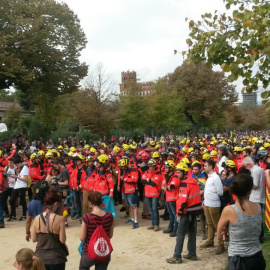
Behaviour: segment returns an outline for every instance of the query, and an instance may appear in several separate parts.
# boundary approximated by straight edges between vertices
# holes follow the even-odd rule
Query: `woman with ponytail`
[[[55,188],[50,188],[46,195],[44,200],[45,206],[43,213],[35,217],[32,228],[31,234],[31,238],[33,242],[37,242],[36,255],[40,257],[43,261],[45,265],[46,270],[65,270],[65,264],[67,260],[68,252],[67,248],[65,244],[66,240],[65,223],[63,217],[55,214],[56,209],[58,209],[61,202],[61,196]]]
[[[15,257],[15,261],[13,265],[17,270],[45,270],[45,266],[41,259],[39,257],[35,256],[34,251],[28,248],[24,248],[20,250],[19,250],[16,255]]]
[[[236,270],[240,269],[251,270],[264,270],[266,266],[259,241],[259,236],[261,232],[261,227],[262,219],[261,208],[258,203],[254,203],[249,200],[249,197],[253,187],[253,180],[248,170],[242,170],[239,174],[235,176],[230,188],[230,192],[236,196],[235,204],[225,207],[218,224],[217,231],[218,238],[222,240],[229,231],[228,263],[227,270]],[[228,231],[226,230],[228,225]]]

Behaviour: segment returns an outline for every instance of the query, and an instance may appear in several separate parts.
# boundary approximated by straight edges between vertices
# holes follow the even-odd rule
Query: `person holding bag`
[[[37,242],[36,250],[35,254],[44,262],[46,270],[65,270],[65,264],[67,260],[67,256],[69,255],[68,250],[65,244],[66,240],[65,223],[63,217],[55,214],[55,212],[61,202],[61,197],[55,188],[50,188],[46,195],[44,200],[45,204],[45,211],[41,214],[35,217],[32,228],[31,234],[31,238],[33,242]]]
[[[84,241],[83,250],[81,257],[79,269],[82,270],[89,270],[94,264],[96,270],[106,270],[109,264],[111,257],[112,247],[109,239],[111,239],[113,235],[113,215],[102,210],[103,206],[104,207],[101,193],[94,191],[89,194],[88,199],[91,212],[83,216],[82,221],[82,225],[80,235],[80,240]]]

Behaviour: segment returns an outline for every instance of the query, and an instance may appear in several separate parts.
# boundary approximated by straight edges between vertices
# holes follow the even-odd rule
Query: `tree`
[[[0,93],[0,101],[9,102],[16,102],[16,98],[15,93],[7,90],[2,90]]]
[[[243,124],[245,119],[244,115],[245,115],[241,107],[240,107],[236,105],[233,105],[228,107],[224,114],[226,121],[225,125],[230,129],[239,129],[239,127]]]
[[[176,68],[174,72],[169,76],[169,86],[177,91],[179,100],[181,101],[182,106],[182,110],[188,120],[192,126],[192,133],[194,137],[202,125],[207,121],[214,122],[223,112],[227,107],[237,100],[237,96],[235,91],[235,87],[229,83],[223,72],[215,72],[204,63],[201,63],[197,65],[192,64],[190,60],[186,60],[180,67]]]
[[[140,85],[135,82],[129,82],[126,83],[127,90],[126,95],[120,95],[119,122],[119,126],[125,130],[130,130],[133,132],[135,129],[144,128],[149,124],[151,124],[148,117],[149,113],[148,99],[139,96],[140,89]]]
[[[261,130],[265,129],[267,121],[266,111],[265,110],[265,106],[263,105],[261,106],[248,106],[242,107],[242,108],[244,115],[244,125],[246,129],[253,130]]]
[[[243,83],[248,93],[257,90],[260,85],[267,89],[270,81],[270,72],[269,68],[270,62],[270,55],[269,37],[270,23],[269,18],[270,2],[263,0],[224,0],[226,7],[230,11],[229,15],[225,13],[220,15],[216,10],[214,14],[206,13],[202,16],[202,20],[197,22],[189,20],[190,38],[186,40],[189,47],[188,52],[183,52],[183,55],[187,54],[195,63],[203,61],[210,65],[220,65],[224,72],[230,73],[228,80],[232,82],[237,80],[239,77],[243,77]],[[270,92],[266,91],[262,95],[263,98],[269,98]]]
[[[77,90],[80,80],[87,75],[87,66],[79,61],[80,54],[86,45],[86,36],[81,28],[79,18],[69,9],[68,5],[51,0],[13,0],[7,1],[1,0],[0,19],[0,59],[1,63],[0,74],[0,89],[7,88],[13,86],[32,98],[31,103],[35,105],[34,100],[46,94],[49,100],[53,101],[56,96],[65,93],[70,93]]]
[[[9,129],[13,130],[17,130],[20,129],[21,119],[21,109],[13,105],[6,111],[6,118],[5,122],[8,128]]]

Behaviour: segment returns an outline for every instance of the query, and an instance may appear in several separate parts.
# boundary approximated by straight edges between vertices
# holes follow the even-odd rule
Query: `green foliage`
[[[79,123],[77,119],[73,117],[74,118],[68,118],[66,122],[66,127],[69,132],[78,132],[79,130]]]
[[[270,63],[270,49],[269,42],[270,36],[269,32],[270,28],[269,13],[270,5],[270,1],[254,0],[224,0],[226,8],[230,10],[229,14],[207,13],[202,16],[202,20],[197,22],[189,21],[190,34],[190,38],[186,41],[190,49],[183,54],[187,55],[196,63],[203,61],[210,65],[220,65],[224,72],[229,72],[228,81],[236,81],[239,77],[243,77],[243,83],[245,90],[249,93],[258,89],[261,84],[264,89],[268,87],[270,80],[270,71],[269,67]],[[270,96],[265,93],[262,98],[267,98]]]
[[[16,135],[16,132],[13,130],[9,130],[5,132],[0,132],[0,141],[4,141],[11,140],[12,137]]]
[[[0,96],[0,101],[9,102],[16,102],[16,98],[15,93],[8,90],[3,89],[2,91],[1,89]]]
[[[13,105],[6,111],[6,118],[5,122],[8,128],[9,129],[13,130],[17,130],[17,132],[20,128],[21,122],[21,109]]]
[[[29,133],[28,135],[30,140],[31,141],[39,139],[41,137],[45,138],[47,137],[44,128],[43,124],[40,121],[40,120],[34,118],[31,122],[30,124]]]
[[[86,142],[89,142],[90,139],[93,139],[93,133],[92,135],[91,131],[82,129],[83,130],[81,130],[76,134],[76,138],[79,140],[86,140]]]
[[[80,25],[79,19],[69,8],[67,4],[52,0],[11,0],[9,1],[1,1],[0,18],[0,29],[1,33],[0,42],[0,60],[2,64],[0,71],[0,89],[2,89],[14,86],[30,97],[33,105],[34,100],[44,94],[51,98],[63,93],[69,93],[76,90],[81,79],[85,77],[87,73],[87,66],[79,61],[80,54],[86,45],[86,37]]]
[[[66,138],[72,135],[69,131],[61,130],[57,130],[52,132],[51,133],[49,137],[55,142],[53,143],[57,143],[59,138]]]
[[[266,263],[266,270],[270,270],[270,255],[269,251],[270,247],[270,236],[268,232],[267,236],[266,234],[264,238],[264,243],[262,245],[262,249],[263,253]]]

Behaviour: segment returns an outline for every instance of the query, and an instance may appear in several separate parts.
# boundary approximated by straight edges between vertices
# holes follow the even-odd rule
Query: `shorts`
[[[138,196],[137,192],[132,193],[126,194],[125,195],[125,199],[128,206],[137,206],[138,202],[139,202],[138,197]]]

